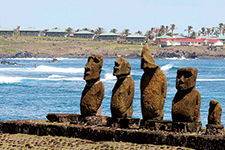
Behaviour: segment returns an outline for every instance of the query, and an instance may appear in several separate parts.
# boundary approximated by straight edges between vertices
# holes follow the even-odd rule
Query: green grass
[[[13,52],[17,52],[17,50],[15,49],[6,49],[2,51],[0,51],[0,53],[2,53]]]

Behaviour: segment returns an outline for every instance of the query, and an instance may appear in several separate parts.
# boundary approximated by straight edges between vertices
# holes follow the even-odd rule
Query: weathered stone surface
[[[84,79],[86,81],[86,85],[82,93],[82,95],[80,105],[81,115],[86,116],[93,116],[97,115],[100,116],[102,115],[101,106],[104,95],[104,86],[102,82],[100,80],[100,75],[102,68],[103,62],[103,58],[101,55],[97,55],[93,54],[94,55],[89,56],[88,61],[86,64],[85,68]]]
[[[87,126],[77,125],[62,123],[51,123],[45,120],[15,120],[13,121],[0,121],[0,133],[13,133],[11,134],[20,133],[33,134],[42,136],[45,135],[72,137],[94,140],[95,141],[119,141],[135,143],[140,143],[162,145],[173,145],[187,147],[196,149],[201,150],[225,150],[225,136],[217,135],[204,135],[196,133],[197,134],[186,134],[176,133],[164,131],[151,131],[132,129],[122,129],[106,127],[92,126]]]
[[[208,124],[215,124],[220,125],[221,123],[222,108],[219,102],[220,101],[212,100],[211,99],[209,106],[210,106],[209,110],[208,119]]]
[[[130,129],[135,128],[139,128],[139,126],[140,118],[113,118],[109,117],[108,119],[107,117],[107,126],[119,128],[128,128]]]
[[[132,117],[133,110],[133,106],[134,88],[134,81],[131,75],[130,74],[131,67],[129,62],[124,59],[125,58],[119,57],[115,62],[114,71],[113,75],[117,77],[117,81],[112,91],[111,105],[111,109],[112,117],[118,118],[125,117]]]
[[[140,127],[142,129],[158,130],[171,131],[172,131],[172,126],[173,122],[169,120],[141,120]]]
[[[224,125],[216,124],[207,124],[206,127],[206,133],[204,134],[209,135],[224,135]]]
[[[202,132],[202,123],[198,122],[173,122],[173,127],[172,127],[174,132],[179,132],[183,133],[192,132]]]
[[[56,114],[58,113],[48,113],[46,117],[50,122],[73,122],[71,121],[75,122],[79,122],[82,118],[82,116],[78,114],[75,114],[61,113]]]
[[[199,92],[195,89],[196,80],[197,76],[197,68],[181,68],[177,70],[176,86],[177,90],[178,90],[172,102],[172,120],[178,122],[201,122],[200,115],[201,96]]]
[[[83,125],[98,125],[102,126],[103,125],[107,125],[107,120],[108,116],[84,116],[86,117],[82,117],[78,122],[76,121],[71,121],[70,124]]]
[[[164,106],[167,89],[167,78],[158,65],[156,65],[155,61],[151,54],[148,44],[146,44],[143,48],[142,52],[141,61],[141,67],[144,71],[144,73],[141,79],[141,104],[143,119],[145,120],[150,119],[157,120],[161,120],[163,119],[164,111]]]

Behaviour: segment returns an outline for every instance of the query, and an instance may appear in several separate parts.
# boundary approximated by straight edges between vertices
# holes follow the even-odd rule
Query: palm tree
[[[110,32],[113,33],[117,33],[118,30],[114,28],[113,29],[112,28]]]
[[[149,38],[150,40],[152,37],[152,35],[154,31],[154,28],[151,28],[151,30],[147,30],[145,34],[145,36]]]
[[[206,28],[207,32],[206,30],[208,36],[209,34],[210,36],[211,30],[211,28]]]
[[[134,33],[137,34],[142,35],[142,31],[138,30],[138,31]]]
[[[197,35],[196,32],[193,31],[191,34],[190,38],[195,39]]]
[[[204,30],[206,30],[205,27],[202,27],[201,29],[201,33],[205,36],[206,31]]]
[[[95,32],[97,35],[102,34],[100,33],[104,33],[104,29],[102,27],[98,27]]]
[[[71,33],[72,35],[73,29],[70,27],[68,27],[66,30],[67,35],[68,37]]]
[[[172,31],[172,35],[173,37],[173,32],[176,28],[176,25],[175,24],[171,24],[170,30]]]
[[[131,33],[129,33],[129,29],[123,29],[125,30],[121,33],[124,34],[127,36]]]
[[[213,26],[211,29],[211,35],[213,35],[215,31],[215,28]]]
[[[84,28],[81,30],[86,31],[91,31],[87,28]]]
[[[190,34],[190,33],[194,31],[192,30],[193,28],[190,24],[187,29],[183,30],[186,31],[188,31],[188,38]]]
[[[158,28],[154,28],[154,32],[156,37],[158,37],[159,29]]]
[[[216,36],[219,36],[220,32],[219,29],[216,29],[214,33]]]
[[[165,33],[167,34],[170,30],[169,26],[166,26],[165,29]]]
[[[162,35],[164,35],[165,31],[165,26],[163,25],[161,25],[159,30],[159,34]]]
[[[222,31],[224,27],[224,24],[223,23],[219,23],[219,27],[220,35],[222,34]]]
[[[14,35],[19,35],[20,31],[19,33],[20,27],[21,26],[17,26],[16,30],[15,28],[14,31]]]

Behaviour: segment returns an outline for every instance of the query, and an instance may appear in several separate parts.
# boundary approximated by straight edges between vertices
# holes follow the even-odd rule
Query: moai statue
[[[89,55],[88,61],[86,64],[85,68],[84,79],[86,81],[86,85],[82,93],[82,95],[80,105],[81,115],[84,116],[101,116],[102,114],[101,106],[104,95],[104,86],[102,82],[100,80],[100,75],[102,68],[103,62],[103,58],[101,55],[93,54],[90,57]]]
[[[197,74],[198,71],[197,68],[181,68],[177,70],[176,85],[177,92],[172,102],[172,120],[176,122],[201,122],[200,115],[201,96],[199,92],[195,89]]]
[[[122,57],[119,57],[115,62],[114,70],[113,75],[117,77],[117,81],[112,91],[111,105],[111,109],[112,117],[115,118],[119,118],[126,117],[131,118],[132,116],[133,111],[133,107],[134,87],[134,81],[131,75],[130,74],[131,66],[129,62]]]
[[[164,115],[164,105],[166,96],[167,88],[167,79],[165,75],[158,65],[156,65],[155,61],[151,54],[148,44],[145,44],[142,51],[141,60],[141,69],[145,70],[143,76],[142,74],[140,89],[141,87],[141,104],[143,119],[146,120],[150,119],[153,120],[162,120]]]
[[[208,117],[208,124],[214,124],[219,125],[221,124],[221,120],[222,108],[219,102],[220,101],[212,100],[211,100],[209,105],[210,105]]]

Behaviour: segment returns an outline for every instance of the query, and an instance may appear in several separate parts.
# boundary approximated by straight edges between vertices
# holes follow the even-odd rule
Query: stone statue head
[[[180,89],[181,91],[191,89],[189,88],[194,88],[196,83],[197,73],[198,72],[197,68],[193,68],[195,67],[191,68],[181,68],[177,70],[176,84],[176,88],[179,92]]]
[[[156,64],[154,59],[150,51],[148,44],[145,44],[145,46],[143,48],[141,56],[141,69],[145,70],[144,71],[148,69],[156,69],[160,66],[156,65]]]
[[[118,77],[126,75],[129,75],[130,74],[131,66],[129,62],[122,57],[119,57],[115,62],[114,70],[113,75]]]
[[[85,68],[84,79],[86,81],[92,80],[100,78],[100,74],[102,69],[103,61],[103,57],[101,55],[95,54],[93,54],[89,56],[88,61],[86,64]]]

